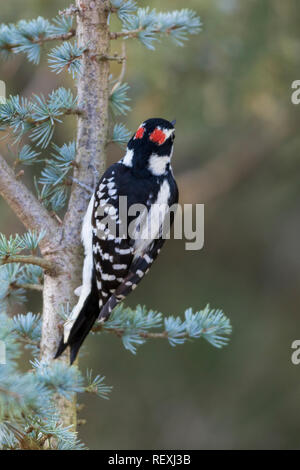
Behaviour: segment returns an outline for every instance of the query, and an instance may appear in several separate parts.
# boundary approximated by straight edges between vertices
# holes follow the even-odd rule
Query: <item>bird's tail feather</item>
[[[65,350],[69,345],[71,350],[70,359],[70,363],[73,363],[84,340],[93,326],[99,314],[99,299],[98,292],[96,284],[96,279],[95,272],[94,270],[92,278],[92,286],[91,291],[85,301],[83,306],[70,331],[68,339],[66,343],[64,342],[64,338],[62,338],[57,351],[55,358],[58,358]]]

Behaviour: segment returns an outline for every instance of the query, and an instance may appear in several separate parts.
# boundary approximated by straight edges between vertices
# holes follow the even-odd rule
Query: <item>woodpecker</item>
[[[113,308],[131,292],[143,278],[158,255],[165,240],[163,229],[168,214],[171,226],[174,218],[174,211],[170,212],[169,208],[178,202],[178,188],[172,172],[171,161],[175,136],[175,121],[170,122],[161,118],[152,118],[143,122],[129,141],[124,157],[118,162],[110,166],[102,176],[91,199],[83,221],[81,237],[84,247],[84,260],[82,278],[82,285],[74,292],[80,297],[64,327],[64,333],[55,357],[59,357],[69,345],[71,350],[70,361],[73,363],[84,340],[97,320],[103,322],[108,319]],[[125,210],[121,210],[121,199]]]

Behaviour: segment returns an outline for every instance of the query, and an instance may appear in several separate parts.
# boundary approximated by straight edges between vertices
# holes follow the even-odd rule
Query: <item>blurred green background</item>
[[[91,449],[131,449],[180,448],[184,449],[299,448],[300,416],[300,368],[291,363],[291,342],[300,337],[300,276],[299,233],[300,108],[291,103],[291,83],[300,77],[300,10],[298,0],[191,0],[183,5],[197,10],[203,22],[203,31],[186,43],[185,48],[177,48],[166,39],[153,53],[134,41],[127,41],[128,65],[125,79],[131,86],[132,111],[124,121],[132,131],[145,119],[154,116],[176,119],[176,147],[173,159],[174,172],[178,180],[183,202],[205,203],[205,247],[200,251],[186,251],[182,241],[169,241],[149,275],[126,303],[131,306],[141,303],[167,314],[181,314],[189,305],[198,310],[208,303],[213,307],[222,308],[232,321],[234,330],[229,346],[220,351],[201,340],[172,349],[166,342],[150,342],[140,348],[136,357],[124,350],[118,339],[107,335],[89,337],[81,365],[106,376],[106,382],[114,386],[110,402],[87,396],[81,415],[88,421],[78,429],[80,436]],[[33,92],[47,93],[60,84],[73,86],[68,74],[56,75],[48,70],[45,56],[39,68],[30,65],[19,55],[6,63],[1,63],[0,78],[8,84],[7,93],[29,95]],[[11,0],[1,3],[0,21],[5,22],[34,18],[39,15],[51,18],[61,9],[69,5],[70,1]],[[10,234],[24,229],[1,199],[1,231]],[[56,141],[61,143],[73,139],[76,121],[69,120],[57,130]],[[138,5],[169,9],[182,8],[180,0],[140,1]],[[109,152],[109,162],[117,161],[123,152],[113,146]],[[30,308],[36,312],[41,306],[39,297],[32,295]],[[1,141],[0,152],[8,156],[7,142]],[[118,66],[113,64],[112,71],[118,74]],[[118,51],[120,44],[114,43],[112,47]],[[31,176],[26,168],[25,179]]]

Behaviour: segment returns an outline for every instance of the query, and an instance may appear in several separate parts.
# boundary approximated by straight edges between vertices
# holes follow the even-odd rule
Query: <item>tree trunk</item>
[[[73,175],[84,184],[92,186],[94,177],[94,168],[101,174],[104,170],[106,165],[105,151],[107,142],[108,122],[109,75],[109,61],[105,59],[109,51],[109,31],[108,24],[109,4],[108,0],[77,0],[76,5],[79,12],[77,16],[77,40],[79,47],[83,46],[87,49],[84,55],[81,72],[78,78],[78,107],[83,110],[83,115],[78,118],[76,167]],[[88,205],[87,193],[79,185],[73,184],[68,208],[63,225],[53,241],[53,245],[41,254],[59,265],[59,274],[54,277],[49,274],[45,274],[43,301],[43,320],[41,350],[41,360],[52,361],[62,334],[59,315],[60,306],[69,302],[74,305],[74,289],[81,284],[82,257],[83,253],[81,246],[80,235],[82,220]],[[59,407],[64,425],[72,424],[76,427],[76,404],[60,398]],[[69,362],[69,352],[62,356],[61,361]]]
[[[62,335],[62,318],[59,316],[60,308],[68,303],[73,306],[75,299],[74,292],[74,288],[80,284],[81,271],[80,266],[79,246],[74,246],[71,254],[70,247],[62,245],[51,257],[48,253],[47,257],[59,264],[59,274],[55,277],[45,273],[44,278],[43,301],[43,318],[42,329],[41,352],[41,360],[48,362],[52,361],[57,350],[58,344]],[[74,424],[74,431],[76,428],[76,401],[71,402],[62,397],[57,396],[57,406],[61,414],[62,421],[65,426]],[[67,352],[59,359],[64,362],[69,363],[69,352]]]

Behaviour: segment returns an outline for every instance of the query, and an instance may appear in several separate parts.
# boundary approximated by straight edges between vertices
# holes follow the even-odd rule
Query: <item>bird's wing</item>
[[[135,221],[135,231],[136,239],[128,238],[123,239],[117,238],[110,240],[107,239],[99,241],[100,246],[102,243],[102,254],[104,250],[112,257],[113,263],[111,261],[105,266],[104,261],[99,258],[98,264],[104,271],[105,280],[103,282],[103,273],[101,282],[104,289],[107,289],[104,295],[106,299],[100,312],[99,319],[106,320],[115,306],[134,290],[147,272],[158,255],[165,241],[163,234],[163,226],[166,214],[168,213],[163,210],[161,213],[158,206],[153,210],[153,204],[146,205],[148,211],[145,218],[143,212]],[[174,179],[167,183],[173,185],[172,197],[168,199],[165,209],[167,210],[170,205],[178,202],[178,191]],[[170,217],[170,225],[172,225],[175,213],[171,212]],[[111,276],[108,280],[107,276]]]
[[[97,282],[97,288],[99,292],[99,307],[101,309],[110,297],[124,280],[134,257],[133,239],[127,238],[127,221],[125,220],[127,213],[127,203],[125,208],[126,215],[120,211],[120,197],[118,189],[118,182],[122,177],[120,165],[111,166],[110,173],[106,172],[100,181],[95,193],[95,205],[92,216],[93,246],[93,259]]]
[[[134,290],[147,272],[158,255],[165,241],[163,238],[159,238],[149,245],[145,253],[134,258],[123,280],[112,294],[104,305],[100,312],[99,319],[106,320],[115,306]]]

